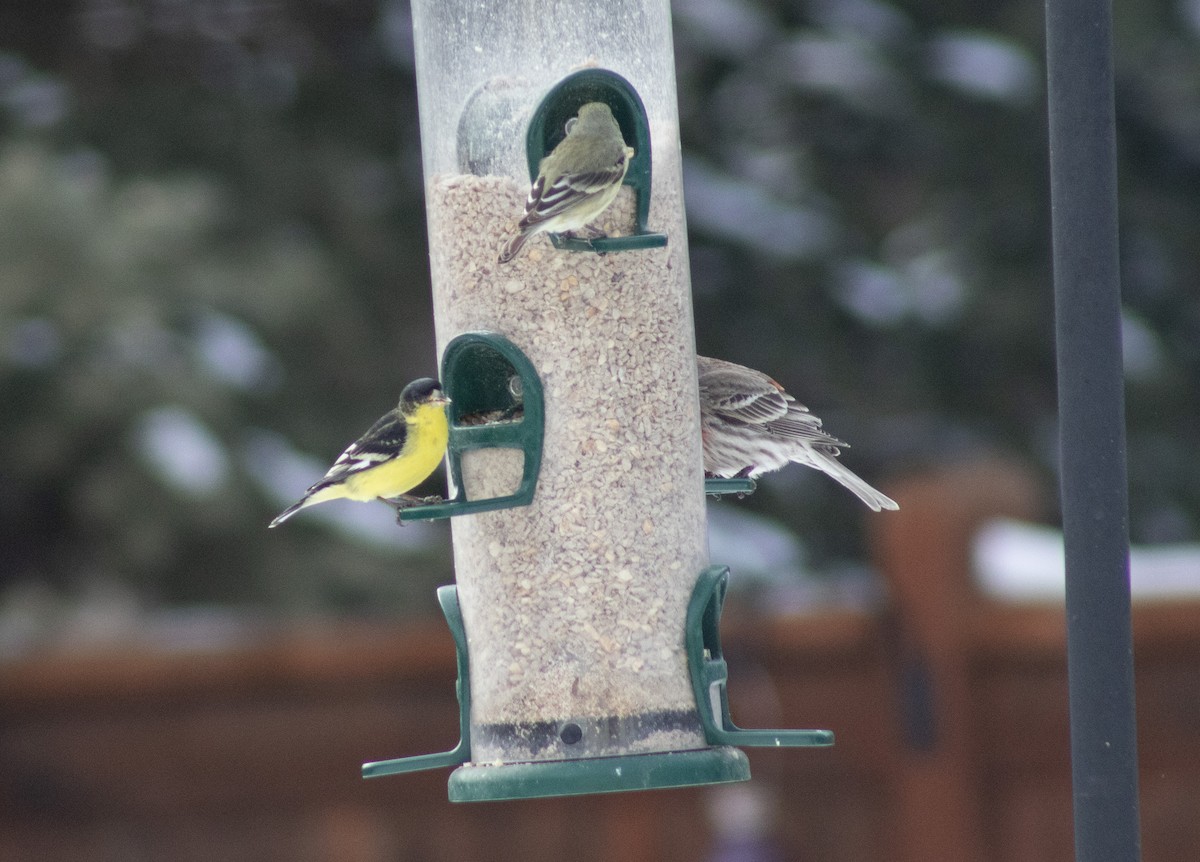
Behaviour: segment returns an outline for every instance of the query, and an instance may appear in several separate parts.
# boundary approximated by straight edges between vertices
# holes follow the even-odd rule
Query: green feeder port
[[[445,502],[408,507],[399,511],[400,520],[428,520],[529,505],[533,498],[541,465],[545,415],[542,385],[535,369],[524,353],[505,337],[492,332],[470,332],[459,335],[448,343],[442,359],[441,381],[451,399],[449,410],[450,430],[447,458],[450,475],[451,498]],[[508,448],[523,451],[524,462],[520,481],[514,493],[469,501],[462,473],[463,455],[473,449]]]
[[[731,719],[727,691],[727,666],[720,647],[719,622],[729,577],[728,566],[707,566],[698,579],[688,607],[685,637],[691,680],[698,708],[695,714],[683,713],[649,718],[666,730],[699,723],[709,748],[646,754],[620,755],[515,763],[471,763],[472,748],[470,678],[467,638],[454,585],[440,587],[437,595],[456,645],[458,673],[456,689],[460,706],[460,742],[447,752],[366,763],[361,767],[364,779],[457,765],[449,780],[449,799],[455,802],[487,801],[669,788],[749,780],[749,761],[739,747],[827,747],[834,743],[831,730],[748,730],[735,727]],[[524,728],[570,746],[605,730],[594,725],[584,728],[570,720],[537,728]],[[622,719],[610,719],[606,724],[619,725]]]
[[[730,478],[705,478],[705,494],[716,497],[734,494],[740,498],[754,493],[757,487],[755,480],[741,477],[734,477]]]
[[[541,161],[564,139],[566,123],[577,114],[582,105],[592,102],[603,102],[610,107],[626,142],[635,152],[623,182],[634,189],[637,201],[634,233],[628,236],[587,239],[551,233],[549,237],[555,248],[603,253],[663,247],[669,241],[665,234],[648,232],[647,225],[650,208],[652,147],[645,107],[633,86],[619,74],[603,69],[585,69],[567,76],[551,89],[534,113],[527,130],[527,155],[531,181],[536,179]]]

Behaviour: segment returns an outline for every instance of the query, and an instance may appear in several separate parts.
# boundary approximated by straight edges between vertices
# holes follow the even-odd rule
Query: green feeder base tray
[[[449,778],[449,799],[453,802],[489,801],[657,789],[745,781],[750,778],[749,760],[742,751],[730,746],[718,746],[705,749],[636,755],[494,765],[465,764],[454,771]]]
[[[709,565],[699,576],[688,607],[685,635],[689,669],[707,748],[646,754],[493,764],[471,762],[471,706],[467,641],[455,586],[442,586],[437,594],[456,644],[458,659],[457,693],[460,705],[460,740],[454,749],[445,752],[364,763],[364,779],[428,769],[458,766],[449,779],[449,800],[456,802],[485,801],[628,791],[744,781],[750,778],[748,758],[736,746],[775,747],[825,747],[835,743],[831,730],[747,730],[736,727],[731,720],[727,691],[727,666],[720,646],[719,621],[728,582],[729,568]]]

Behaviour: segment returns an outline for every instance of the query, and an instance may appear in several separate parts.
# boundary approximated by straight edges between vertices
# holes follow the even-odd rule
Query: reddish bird
[[[788,394],[780,384],[763,373],[731,362],[697,356],[704,463],[705,474],[716,477],[755,477],[794,462],[825,472],[854,493],[874,511],[899,509],[895,502],[871,486],[837,460],[841,448],[849,445],[823,431],[821,421]]]

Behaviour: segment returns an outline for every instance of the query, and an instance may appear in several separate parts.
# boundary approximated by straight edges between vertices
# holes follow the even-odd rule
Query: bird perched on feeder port
[[[709,477],[755,477],[763,473],[778,470],[792,461],[825,472],[855,494],[874,511],[899,509],[895,502],[871,486],[837,460],[841,448],[849,445],[823,431],[821,421],[788,394],[780,384],[762,372],[727,361],[697,356],[704,469]]]
[[[303,508],[331,500],[343,498],[358,501],[381,500],[397,510],[431,499],[407,496],[407,492],[431,475],[441,461],[447,448],[449,432],[445,406],[451,402],[435,379],[421,378],[408,384],[402,391],[398,406],[375,422],[367,432],[344,451],[320,481],[312,485],[301,499],[278,515],[268,526],[274,528]]]
[[[538,174],[530,189],[523,216],[518,223],[519,233],[506,242],[499,257],[499,263],[507,263],[515,257],[529,238],[540,232],[568,233],[586,228],[603,213],[616,198],[635,151],[626,145],[619,126],[608,104],[592,102],[583,105],[576,116],[566,123],[566,137],[540,162]],[[605,235],[592,227],[589,232],[593,239]]]

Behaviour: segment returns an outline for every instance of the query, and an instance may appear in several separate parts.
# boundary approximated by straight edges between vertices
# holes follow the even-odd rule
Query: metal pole
[[[1050,159],[1061,454],[1061,486],[1065,539],[1067,632],[1076,862],[1135,862],[1139,859],[1138,788],[1128,556],[1127,494],[1121,349],[1111,12],[1111,0],[1046,0]]]

